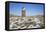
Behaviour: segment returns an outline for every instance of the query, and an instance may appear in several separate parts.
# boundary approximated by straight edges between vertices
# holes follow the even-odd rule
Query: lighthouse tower
[[[26,15],[26,11],[24,7],[22,7],[22,17],[25,17]]]

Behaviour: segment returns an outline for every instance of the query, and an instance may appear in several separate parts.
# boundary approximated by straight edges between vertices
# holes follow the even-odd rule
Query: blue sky
[[[44,13],[43,9],[43,5],[37,4],[28,4],[16,3],[10,3],[10,14],[21,16],[22,12],[22,7],[25,7],[26,12],[26,16],[32,16],[39,15],[43,15],[43,11]]]

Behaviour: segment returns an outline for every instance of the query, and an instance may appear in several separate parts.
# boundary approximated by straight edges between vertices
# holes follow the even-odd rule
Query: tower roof
[[[25,11],[25,7],[22,7],[22,10]]]

